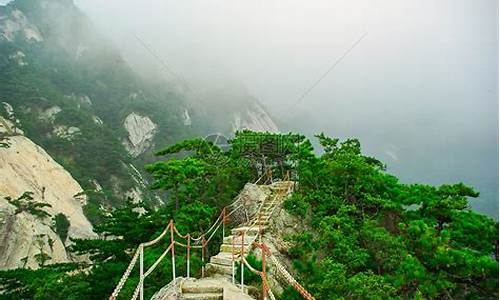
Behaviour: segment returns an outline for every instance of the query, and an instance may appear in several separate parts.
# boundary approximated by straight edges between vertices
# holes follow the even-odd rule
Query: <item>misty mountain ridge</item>
[[[147,201],[159,202],[159,198],[144,187],[148,176],[142,168],[144,163],[151,160],[154,152],[165,145],[181,139],[193,136],[203,136],[215,132],[231,135],[234,130],[240,128],[276,131],[277,126],[258,100],[241,89],[234,90],[228,94],[222,90],[204,92],[195,96],[183,82],[144,79],[132,70],[111,43],[98,33],[88,18],[70,0],[45,1],[17,0],[0,7],[0,67],[4,75],[0,84],[0,100],[4,107],[10,107],[27,137],[42,147],[71,173],[88,193],[92,193],[86,211],[94,216],[102,205],[111,207],[121,203],[126,195],[140,195]],[[1,113],[6,118],[14,118],[4,108]],[[218,101],[210,101],[210,97],[216,97]]]

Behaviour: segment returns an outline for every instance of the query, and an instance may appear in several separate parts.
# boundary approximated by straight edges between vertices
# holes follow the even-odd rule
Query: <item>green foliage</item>
[[[261,277],[258,275],[249,270],[248,266],[244,266],[243,270],[244,278],[244,284],[247,285],[259,285],[261,282]],[[246,258],[247,261],[249,265],[258,271],[262,271],[262,260],[258,259],[254,254],[249,254]],[[242,264],[238,263],[236,269],[235,273],[238,278],[241,274],[241,270]],[[265,269],[268,270],[268,268]]]
[[[43,267],[46,264],[44,263],[52,258],[47,254],[41,251],[39,253],[34,255],[34,257],[37,262],[39,266]]]
[[[4,133],[0,133],[0,148],[9,148],[10,146],[10,144],[8,136]]]
[[[284,208],[288,210],[291,213],[298,216],[305,216],[310,208],[310,206],[304,199],[300,194],[294,194],[290,197],[289,197],[285,200],[283,204]]]
[[[63,244],[66,240],[68,235],[68,231],[70,226],[70,223],[68,219],[63,213],[59,213],[54,216],[53,219],[55,230],[55,231],[59,236]]]
[[[12,11],[19,10],[27,17],[25,21],[37,27],[43,37],[43,42],[27,41],[21,31],[14,33],[13,40],[0,39],[0,68],[1,72],[0,91],[0,101],[11,104],[16,118],[27,137],[42,147],[75,178],[86,191],[95,189],[93,182],[97,181],[102,186],[105,197],[98,197],[99,205],[114,207],[123,204],[123,193],[137,185],[131,175],[130,165],[141,166],[151,158],[151,153],[145,153],[136,158],[130,157],[123,144],[129,136],[123,126],[125,117],[132,112],[149,117],[158,127],[159,132],[154,139],[154,144],[163,145],[197,132],[182,123],[183,104],[182,97],[173,92],[172,88],[158,82],[150,83],[134,73],[113,46],[98,34],[88,18],[70,1],[50,1],[46,3],[29,0],[15,0],[2,7],[0,18],[9,16]],[[56,129],[77,126],[81,131],[73,137],[67,138],[57,136]],[[24,54],[25,64],[20,65],[16,60],[8,57],[19,51]],[[44,117],[46,109],[60,107],[60,112],[51,117]],[[2,134],[0,138],[0,148],[9,146],[7,138]],[[89,46],[83,51],[78,47],[83,44]],[[7,113],[0,109],[0,114],[7,118]],[[93,214],[92,221],[100,219]],[[142,168],[137,168],[145,175]],[[142,193],[148,195],[147,190]]]
[[[463,184],[445,185],[438,187],[419,184],[400,184],[396,177],[386,173],[384,165],[378,159],[363,156],[359,141],[352,139],[343,142],[319,134],[320,142],[325,149],[321,156],[316,156],[309,140],[303,139],[293,153],[282,157],[267,156],[266,161],[276,175],[294,165],[297,169],[299,181],[295,194],[284,202],[285,209],[300,217],[309,230],[285,238],[292,245],[287,254],[292,260],[294,277],[318,299],[498,299],[498,222],[469,210],[466,202],[479,194]],[[69,292],[74,299],[102,299],[109,296],[128,264],[137,246],[158,236],[172,217],[181,233],[201,234],[211,225],[224,205],[228,204],[247,182],[255,181],[259,175],[257,155],[243,155],[238,146],[225,153],[215,146],[200,139],[179,142],[157,153],[168,158],[146,166],[156,179],[151,187],[164,190],[179,201],[167,201],[164,206],[154,209],[146,205],[127,202],[125,206],[114,210],[107,216],[99,213],[100,223],[94,228],[101,238],[94,240],[75,240],[70,250],[78,254],[88,254],[93,262],[91,269],[86,265],[71,266],[78,272],[67,273],[69,265],[44,267],[38,270],[14,270],[0,273],[0,285],[5,287],[7,297],[25,299],[65,298]],[[147,280],[145,297],[149,297],[171,279],[171,261],[166,259]],[[146,249],[144,256],[146,266],[151,266],[168,245],[164,242]],[[123,298],[130,298],[138,281],[136,266],[122,291]],[[192,251],[191,274],[199,275],[203,263],[199,252]],[[176,265],[178,274],[185,274],[186,253],[177,252]],[[280,295],[281,299],[302,299],[293,288],[289,287]],[[246,284],[259,285],[261,279],[245,270]],[[215,254],[221,241],[218,233],[206,252]],[[249,255],[248,260],[253,267],[260,270],[262,262]],[[238,136],[232,144],[243,144],[242,136]],[[44,276],[44,280],[35,280],[35,276]]]
[[[42,208],[47,207],[51,207],[51,205],[47,203],[37,202],[32,196],[33,192],[26,191],[22,195],[15,199],[13,199],[10,197],[4,197],[8,202],[16,207],[15,214],[18,214],[22,212],[27,212],[39,218],[43,219],[51,215]]]
[[[255,170],[256,174],[261,174],[266,170],[270,169],[274,178],[284,178],[286,172],[292,171],[299,159],[303,148],[308,146],[304,135],[291,133],[285,134],[281,134],[265,132],[255,132],[248,130],[244,130],[235,132],[235,138],[230,141],[232,148],[231,155],[233,159],[237,159],[246,163],[251,169]]]
[[[385,166],[375,158],[366,157],[362,154],[359,141],[351,138],[343,142],[321,134],[317,136],[325,152],[318,158],[304,154],[299,166],[300,190],[285,203],[285,208],[294,214],[301,215],[308,209],[312,214],[309,225],[315,234],[304,234],[291,237],[294,245],[290,250],[297,274],[303,281],[307,289],[320,299],[388,299],[392,298],[439,299],[496,299],[498,295],[498,223],[485,216],[468,210],[468,200],[478,196],[477,192],[461,183],[436,187],[418,184],[408,185],[400,184],[396,178],[384,172]],[[297,293],[287,289],[284,294],[284,299],[296,299]]]
[[[158,162],[146,166],[146,169],[152,173],[155,179],[155,181],[152,186],[153,189],[174,190],[175,200],[175,207],[177,211],[180,207],[180,197],[187,198],[192,201],[196,181],[207,174],[207,166],[203,161],[196,158],[191,158],[189,157],[181,160],[173,159]]]

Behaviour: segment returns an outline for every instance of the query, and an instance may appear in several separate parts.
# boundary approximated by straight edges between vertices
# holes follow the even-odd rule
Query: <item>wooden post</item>
[[[232,283],[235,284],[235,259],[234,255],[235,241],[235,237],[236,236],[232,235],[232,247],[231,251],[232,255]]]
[[[223,216],[222,221],[222,237],[224,240],[225,235],[225,231],[226,217],[226,207],[224,207],[222,212]]]
[[[204,266],[205,258],[205,248],[206,244],[204,235],[202,235],[202,277],[206,276],[205,275],[205,264]]]
[[[173,280],[177,279],[176,278],[175,261],[175,250],[174,231],[174,223],[172,219],[170,222],[171,244],[172,262],[172,268]]]
[[[140,292],[139,297],[140,300],[144,300],[144,249],[143,245],[140,245],[140,265],[139,269],[140,275],[139,279],[140,281]]]
[[[263,289],[263,299],[267,300],[268,296],[268,294],[267,287],[268,289],[267,282],[266,263],[266,254],[265,247],[261,242],[260,246],[261,245],[262,263],[263,281],[263,285],[262,283]]]
[[[242,229],[241,234],[241,239],[242,237],[241,244],[240,262],[241,272],[241,292],[244,293],[244,263],[243,258],[244,260],[244,237],[245,233]]]
[[[190,240],[191,238],[189,233],[187,236],[187,278],[191,277],[190,276],[190,248],[191,248],[190,244]]]

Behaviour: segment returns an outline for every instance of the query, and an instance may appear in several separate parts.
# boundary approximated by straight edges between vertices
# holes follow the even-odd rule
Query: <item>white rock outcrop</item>
[[[74,139],[77,135],[81,134],[81,132],[80,128],[72,126],[60,125],[54,127],[53,132],[55,135],[63,139],[70,141]]]
[[[55,119],[57,114],[63,110],[58,106],[57,105],[48,108],[41,112],[39,116],[40,119],[50,122],[53,122]]]
[[[78,108],[80,109],[83,104],[84,107],[88,107],[93,105],[93,103],[91,99],[88,95],[78,95],[74,93],[71,93],[73,94],[63,96],[65,97],[65,98],[73,101],[76,102]]]
[[[192,123],[191,116],[190,118],[189,111],[186,109],[184,109],[183,118],[183,124],[186,126],[190,126]]]
[[[103,123],[102,119],[101,119],[97,116],[93,116],[92,118],[95,124],[99,125],[99,126],[103,125]]]
[[[271,190],[268,186],[264,185],[260,185],[251,183],[247,183],[236,199],[231,205],[229,209],[231,211],[235,210],[231,217],[231,223],[234,225],[241,224],[248,221],[252,217],[257,213],[259,208],[263,201],[271,195]]]
[[[0,37],[9,41],[13,41],[17,34],[21,34],[26,40],[31,41],[39,42],[43,41],[43,37],[37,27],[29,22],[25,15],[19,10],[15,9],[8,15],[0,15]]]
[[[9,55],[9,59],[13,60],[20,66],[25,66],[29,64],[25,61],[25,59],[26,55],[21,51],[17,51]]]
[[[123,126],[127,131],[129,135],[127,139],[123,143],[127,150],[132,156],[136,157],[141,154],[152,146],[153,140],[157,130],[157,125],[148,117],[139,115],[132,111],[125,119]]]
[[[267,112],[258,103],[254,103],[249,109],[242,113],[237,113],[233,116],[232,127],[233,131],[247,129],[260,132],[279,132],[278,126],[274,122]]]
[[[35,268],[39,266],[35,256],[43,253],[50,257],[45,264],[71,261],[76,259],[66,252],[65,245],[70,240],[62,241],[54,231],[52,217],[43,218],[35,216],[27,211],[16,212],[16,207],[7,201],[5,197],[17,198],[27,191],[32,192],[35,201],[50,204],[51,207],[42,208],[52,216],[61,213],[67,217],[70,223],[68,236],[72,238],[96,238],[92,225],[83,214],[82,205],[85,201],[84,196],[75,196],[83,191],[81,187],[63,167],[56,162],[40,147],[24,136],[20,135],[9,136],[9,148],[0,148],[0,269],[7,269],[21,267],[28,267]],[[3,126],[0,130],[2,132],[10,132]],[[2,124],[7,124],[6,120],[2,119]]]

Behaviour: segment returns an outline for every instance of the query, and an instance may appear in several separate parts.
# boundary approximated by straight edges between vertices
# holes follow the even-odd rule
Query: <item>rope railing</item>
[[[260,226],[262,223],[262,210],[264,202],[262,202],[258,210],[259,217],[248,227],[240,232],[241,240],[241,248],[238,259],[236,259],[235,250],[235,245],[234,241],[239,238],[233,236],[232,243],[232,248],[231,252],[232,256],[232,272],[233,284],[235,281],[235,266],[234,261],[239,260],[241,267],[241,280],[240,285],[243,293],[244,285],[244,265],[253,273],[260,276],[262,280],[263,296],[264,300],[268,297],[272,300],[276,299],[269,286],[266,268],[266,257],[269,257],[276,268],[293,288],[303,296],[306,300],[315,300],[315,298],[301,285],[295,279],[283,266],[272,253],[268,246],[263,243],[256,243],[257,237],[261,235],[261,230]],[[254,236],[247,244],[256,246],[261,249],[262,257],[262,271],[259,271],[250,265],[246,259],[245,254],[247,252],[244,248],[245,242],[245,234],[253,228],[259,222],[259,234]],[[288,195],[295,186],[290,186],[282,193],[278,192],[274,197],[273,202],[279,197]],[[266,216],[265,221],[269,221],[278,206],[277,204],[272,206],[270,213]],[[289,177],[288,172],[283,181],[288,181]]]
[[[121,291],[140,257],[140,277],[138,286],[134,292],[133,300],[139,296],[141,300],[143,300],[143,286],[145,277],[150,274],[159,263],[166,255],[170,250],[172,253],[173,271],[174,278],[175,280],[175,245],[177,245],[188,249],[188,256],[191,249],[202,249],[202,261],[204,258],[205,248],[207,244],[213,237],[222,224],[227,223],[227,218],[243,206],[243,204],[241,204],[226,214],[227,208],[234,205],[241,200],[239,196],[234,202],[224,208],[216,220],[208,230],[197,237],[192,237],[190,234],[182,235],[171,220],[169,224],[160,234],[158,237],[150,241],[140,244],[137,248],[133,257],[110,297],[108,298],[111,300],[115,300]],[[146,273],[143,273],[143,258],[144,248],[152,246],[156,244],[166,236],[169,231],[171,232],[171,243],[167,249]],[[173,233],[175,233],[180,239],[188,239],[188,243],[184,244],[174,240]],[[259,182],[265,174],[264,172],[255,183]],[[204,240],[204,237],[210,233],[209,240]],[[202,245],[191,245],[191,240],[196,244],[201,242]],[[187,273],[189,278],[189,260],[189,256],[188,261]]]
[[[302,285],[300,285],[297,281],[286,269],[279,261],[276,257],[271,251],[268,246],[263,243],[254,243],[255,246],[261,249],[262,265],[262,271],[259,271],[249,264],[244,255],[240,254],[239,260],[241,265],[244,265],[253,273],[260,276],[262,280],[263,296],[265,300],[267,295],[270,299],[275,299],[274,295],[271,290],[269,286],[267,275],[266,264],[266,258],[269,257],[271,261],[275,266],[278,271],[292,287],[304,297],[304,299],[311,300],[316,300]],[[241,284],[243,287],[243,279]],[[243,269],[243,266],[240,267]]]
[[[287,271],[275,256],[271,253],[269,256],[271,260],[276,267],[277,269],[281,274],[293,288],[297,290],[305,299],[309,300],[313,300],[315,299],[303,286],[299,284],[295,278]]]
[[[269,257],[278,270],[291,286],[301,294],[306,300],[315,300],[315,298],[301,285],[293,277],[283,266],[271,252],[269,248],[263,243],[256,243],[255,240],[261,234],[261,230],[259,226],[259,235],[254,236],[252,240],[248,244],[254,245],[261,249],[262,257],[262,271],[258,271],[249,264],[245,257],[245,252],[243,246],[245,242],[244,237],[245,233],[249,231],[257,222],[262,225],[262,210],[263,204],[259,208],[259,218],[254,221],[246,230],[240,233],[242,237],[241,241],[242,245],[238,259],[241,266],[241,287],[243,291],[244,280],[243,275],[243,265],[245,266],[253,273],[260,276],[262,280],[263,298],[267,300],[267,295],[271,300],[275,300],[275,297],[270,288],[268,283],[266,267],[266,257]],[[278,205],[274,205],[264,221],[268,221],[274,213]],[[234,237],[233,240],[232,252],[233,264],[233,284],[234,282],[234,263],[235,259],[234,250]],[[289,186],[283,195],[287,195],[294,186]],[[278,192],[273,201],[278,197],[282,195]],[[289,177],[285,176],[284,181],[288,181]]]
[[[166,234],[171,227],[171,222],[160,235],[156,238],[150,241],[140,244],[137,248],[133,257],[126,270],[120,279],[118,284],[109,299],[112,300],[116,299],[116,298],[120,292],[134,267],[136,264],[138,259],[140,258],[140,282],[142,282],[144,277],[143,270],[143,258],[144,248],[154,245],[160,241]],[[140,295],[143,300],[143,292],[141,288]]]
[[[166,228],[161,232],[159,236],[152,240],[141,244],[137,248],[133,257],[109,299],[115,300],[122,289],[138,261],[139,261],[139,281],[135,289],[131,299],[135,300],[139,297],[140,300],[144,299],[144,281],[156,268],[159,264],[167,255],[170,251],[172,262],[172,278],[176,279],[175,246],[178,246],[187,249],[187,277],[190,278],[190,265],[191,249],[201,249],[202,270],[201,268],[202,277],[204,277],[205,269],[204,267],[206,248],[209,243],[222,226],[222,231],[223,239],[225,236],[225,225],[228,219],[232,214],[243,206],[241,203],[227,214],[227,208],[236,204],[242,198],[238,197],[231,205],[224,207],[222,211],[208,230],[193,238],[190,233],[183,235],[176,227],[172,219]],[[245,234],[252,229],[259,225],[258,234],[253,236],[246,245],[253,246],[257,237],[261,236],[262,214],[265,201],[262,201],[258,209],[258,217],[250,225],[240,232],[241,238],[241,249],[238,259],[242,265],[241,272],[241,286],[243,290],[243,265],[247,266],[252,272],[258,272],[263,281],[263,294],[273,299],[275,298],[270,289],[267,280],[267,276],[264,265],[262,272],[258,271],[251,267],[246,260],[245,255]],[[155,262],[144,273],[144,249],[156,244],[164,238],[170,231],[170,241],[169,245]],[[267,213],[264,222],[269,221],[277,206],[275,202],[277,198],[289,194],[293,186],[289,186],[286,190],[279,189],[272,201],[273,206],[265,208]],[[233,268],[233,284],[234,282],[234,263],[238,254],[234,251],[235,245],[235,237],[233,234],[232,250]],[[290,281],[294,287],[297,285],[301,287],[296,281]],[[176,237],[187,241],[184,243],[176,240]],[[266,173],[263,173],[261,177],[255,182],[258,183]],[[267,247],[263,244],[259,243],[260,247]],[[266,255],[263,256],[265,265],[265,260]]]
[[[137,299],[137,298],[140,294],[143,295],[141,291],[143,288],[145,278],[149,276],[163,259],[171,250],[172,245],[170,245],[155,262],[143,275],[144,276],[140,276],[139,282],[134,291],[134,293],[131,299],[133,300]],[[143,296],[141,296],[142,300]]]

